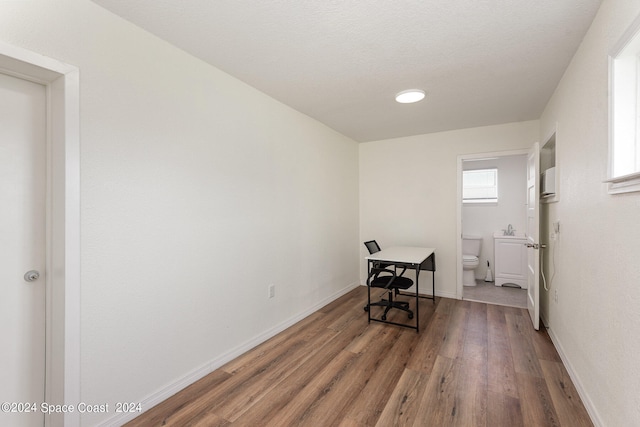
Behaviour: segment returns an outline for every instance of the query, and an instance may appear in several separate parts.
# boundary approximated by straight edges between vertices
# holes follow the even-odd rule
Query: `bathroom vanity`
[[[496,232],[494,235],[494,254],[495,286],[512,285],[516,285],[523,289],[527,289],[527,250],[526,245],[527,241],[526,237],[522,235],[508,236],[501,232]]]

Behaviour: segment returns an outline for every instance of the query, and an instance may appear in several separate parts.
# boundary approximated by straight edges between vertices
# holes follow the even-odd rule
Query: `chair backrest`
[[[370,254],[373,254],[380,251],[381,249],[375,240],[371,240],[371,241],[364,242],[364,244],[368,250]]]

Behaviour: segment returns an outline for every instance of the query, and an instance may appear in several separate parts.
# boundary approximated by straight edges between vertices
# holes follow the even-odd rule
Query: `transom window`
[[[463,203],[496,203],[498,200],[498,172],[497,168],[488,169],[468,170],[463,171]]]

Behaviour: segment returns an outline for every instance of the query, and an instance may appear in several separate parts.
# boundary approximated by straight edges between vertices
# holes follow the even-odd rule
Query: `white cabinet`
[[[495,286],[502,286],[505,284],[514,284],[519,286],[523,289],[527,289],[527,279],[526,275],[527,267],[527,256],[526,245],[527,239],[523,236],[506,236],[496,233],[494,236],[494,250]]]

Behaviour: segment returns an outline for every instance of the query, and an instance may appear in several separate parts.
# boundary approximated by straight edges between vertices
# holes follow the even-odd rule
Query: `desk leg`
[[[427,271],[431,271],[432,273],[432,296],[423,296],[421,295],[418,297],[426,299],[432,299],[435,303],[435,253],[434,253],[427,259],[431,259],[433,269],[429,270],[427,268]],[[414,296],[412,294],[408,293],[404,293],[400,292],[399,295],[412,296]],[[414,268],[416,268],[416,274],[418,271],[418,269],[422,269],[420,268],[422,267],[418,266]],[[416,276],[417,278],[417,273]]]
[[[416,307],[415,311],[416,325],[416,332],[419,333],[419,277],[420,265],[416,264],[415,268],[416,272]]]
[[[432,298],[435,304],[435,297],[436,299],[435,290],[435,281],[436,261],[436,257],[435,252],[430,255],[429,259],[431,260],[431,264],[432,270],[431,268],[432,276]]]
[[[366,310],[368,314],[368,322],[370,325],[371,319],[371,313],[370,315],[371,307],[371,296],[370,292],[371,288],[370,286],[371,274],[371,262],[369,259],[367,263],[368,269],[367,280],[366,285],[367,283],[367,289],[368,297]]]

